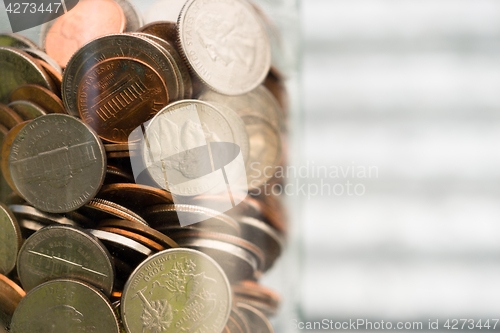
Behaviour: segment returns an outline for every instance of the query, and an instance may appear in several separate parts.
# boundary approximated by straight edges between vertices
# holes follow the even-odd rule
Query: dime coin
[[[77,91],[77,107],[81,118],[95,130],[100,137],[110,142],[123,143],[138,140],[129,137],[132,131],[154,116],[158,110],[166,105],[169,100],[167,89],[165,83],[156,71],[145,63],[132,58],[119,57],[107,59],[96,64],[86,72],[82,78],[81,83]]]
[[[17,190],[26,200],[36,208],[48,212],[56,213],[72,211],[88,203],[98,191],[104,180],[106,161],[104,148],[94,131],[81,121],[68,115],[58,114],[49,114],[33,120],[21,130],[14,140],[9,156],[9,167],[12,179]]]
[[[20,228],[14,214],[10,211],[4,203],[0,203],[0,230],[2,231],[0,234],[0,274],[6,275],[12,271],[15,265],[18,251],[22,244],[22,237]]]
[[[179,16],[178,23],[179,41],[183,55],[188,61],[191,67],[198,77],[210,88],[221,93],[229,95],[237,95],[251,91],[263,81],[269,70],[271,62],[271,47],[264,25],[252,6],[243,0],[235,0],[220,2],[210,2],[198,0],[190,0],[184,5]]]
[[[28,124],[28,120],[15,126],[8,132],[3,141],[1,153],[1,158],[0,165],[3,176],[5,180],[12,190],[17,191],[15,187],[10,174],[9,165],[9,160],[10,150],[13,142],[17,135],[21,130],[24,126]]]
[[[84,282],[67,279],[60,279],[47,282],[38,286],[29,292],[20,302],[12,318],[11,333],[53,332],[100,332],[119,333],[119,324],[110,302],[99,290]]]
[[[29,85],[20,86],[15,90],[12,93],[10,97],[10,102],[14,101],[25,100],[30,101],[38,105],[48,113],[66,113],[61,99],[55,94],[51,91],[38,85],[29,84]]]
[[[10,47],[0,47],[0,77],[2,77],[2,83],[0,86],[0,103],[8,103],[10,95],[14,90],[20,86],[31,83],[40,85],[52,91],[55,91],[56,87],[49,77],[40,65],[38,65],[32,57],[21,51]]]
[[[221,332],[226,324],[231,310],[231,292],[227,278],[218,264],[210,257],[197,251],[179,248],[162,251],[150,257],[136,268],[126,283],[122,296],[121,305],[123,320],[127,332],[132,333],[149,331],[154,332],[173,332],[186,331],[193,332],[200,331]]]
[[[43,115],[47,114],[44,109],[33,103],[29,101],[25,100],[17,100],[8,104],[8,108],[9,107],[17,113],[24,121],[31,120]]]
[[[96,38],[107,34],[123,32],[125,25],[125,17],[122,9],[116,2],[107,0],[89,0],[79,2],[72,10],[57,19],[49,29],[45,38],[44,45],[47,54],[52,58],[64,69],[72,55],[80,48],[88,42]]]
[[[59,225],[52,225],[41,229],[26,240],[19,253],[17,264],[17,269],[22,286],[27,291],[46,281],[59,278],[75,278],[89,283],[102,291],[107,295],[111,294],[115,275],[114,268],[110,255],[104,245],[93,236],[81,229],[74,227]]]
[[[271,324],[267,318],[262,312],[251,306],[247,304],[243,303],[237,303],[237,307],[240,312],[246,317],[250,330],[250,332],[255,333],[274,333],[274,330]]]
[[[12,128],[23,121],[23,119],[13,110],[8,106],[3,104],[0,104],[0,124],[4,126],[8,129]]]
[[[14,282],[5,276],[0,273],[0,311],[10,316],[13,314],[17,306],[21,300],[26,294],[24,290]]]

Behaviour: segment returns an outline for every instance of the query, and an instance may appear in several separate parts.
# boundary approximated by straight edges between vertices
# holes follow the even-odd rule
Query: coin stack
[[[214,332],[239,333],[274,332],[269,320],[279,309],[280,295],[259,283],[259,279],[271,269],[282,253],[287,233],[286,218],[278,195],[262,190],[266,185],[280,182],[271,171],[284,164],[286,100],[283,77],[271,64],[271,45],[261,12],[245,0],[206,1],[187,0],[178,14],[177,22],[159,21],[143,25],[140,14],[128,0],[81,0],[70,12],[43,26],[41,36],[43,48],[19,34],[0,33],[0,133],[1,137],[0,234],[0,332]]]

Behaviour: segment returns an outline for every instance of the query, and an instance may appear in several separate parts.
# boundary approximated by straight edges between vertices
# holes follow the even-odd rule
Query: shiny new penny
[[[76,209],[86,204],[95,196],[103,182],[106,168],[106,159],[103,145],[93,130],[80,120],[68,115],[58,114],[49,114],[33,120],[21,130],[14,140],[9,155],[9,168],[14,185],[17,190],[31,205],[43,211],[55,213],[68,212]]]
[[[10,47],[0,47],[0,76],[2,79],[2,83],[0,86],[0,103],[7,104],[11,93],[20,86],[27,84],[35,84],[40,85],[52,91],[56,91],[56,87],[42,67],[30,56],[26,53]]]
[[[10,102],[14,101],[25,100],[30,101],[38,105],[48,113],[66,113],[61,99],[55,94],[51,91],[38,85],[29,84],[29,85],[20,86],[15,90],[12,93],[10,97]]]
[[[26,294],[19,304],[12,318],[11,333],[51,332],[95,332],[120,333],[119,324],[110,302],[101,292],[92,286],[82,281],[67,279],[58,279],[41,284]]]
[[[126,21],[122,8],[116,2],[108,0],[86,0],[80,2],[70,11],[57,19],[51,27],[45,39],[45,49],[48,55],[54,59],[62,68],[66,67],[69,60],[74,53],[86,43],[96,38],[107,34],[123,32],[125,27]]]
[[[183,6],[178,22],[179,42],[183,53],[193,70],[200,79],[213,90],[229,95],[236,95],[248,92],[258,86],[265,78],[269,70],[271,62],[271,49],[269,39],[264,25],[252,6],[244,0],[214,1],[190,0]]]
[[[22,237],[20,228],[16,218],[12,212],[7,207],[4,203],[0,203],[0,274],[6,275],[12,271],[15,266],[18,251],[22,244]]]
[[[129,141],[136,141],[129,137],[132,131],[154,116],[156,112],[168,103],[168,95],[165,83],[161,78],[158,73],[145,63],[132,58],[111,58],[97,64],[86,72],[77,91],[77,105],[81,118],[95,130],[101,138],[111,142],[125,143]]]
[[[222,332],[230,314],[232,300],[229,282],[221,268],[212,258],[198,251],[181,248],[164,250],[150,257],[138,266],[131,275],[126,284],[122,295],[121,304],[123,323],[128,333],[157,332],[171,333],[178,332],[195,332],[199,329],[204,328],[213,332]]]
[[[9,156],[11,147],[17,135],[22,129],[24,127],[30,122],[26,121],[15,126],[8,132],[3,141],[1,152],[1,159],[0,164],[1,170],[6,182],[10,186],[12,190],[17,191],[16,187],[15,187],[10,174],[9,163]]]
[[[48,114],[42,108],[35,104],[29,101],[23,100],[18,100],[8,104],[8,108],[9,107],[13,110],[24,120],[31,120],[43,115]]]
[[[75,278],[89,283],[101,290],[107,295],[111,295],[115,274],[110,255],[104,245],[93,236],[82,229],[74,227],[58,225],[52,225],[41,229],[28,238],[21,248],[17,262],[17,269],[22,286],[27,291],[46,281],[58,278]]]

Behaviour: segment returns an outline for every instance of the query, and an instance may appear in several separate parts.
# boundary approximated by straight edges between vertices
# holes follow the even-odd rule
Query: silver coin
[[[17,271],[23,288],[28,291],[40,284],[47,281],[59,278],[74,278],[88,283],[99,289],[105,294],[109,296],[112,290],[115,276],[114,267],[109,253],[102,243],[93,236],[82,229],[68,226],[53,225],[42,228],[27,239],[21,248],[17,262]]]
[[[1,203],[0,204],[0,274],[6,275],[14,269],[17,257],[18,250],[20,249],[22,242],[21,230],[15,216],[5,204]]]
[[[92,129],[81,121],[71,116],[62,114],[49,114],[33,120],[21,130],[13,142],[9,157],[9,168],[14,185],[18,191],[31,205],[43,211],[55,213],[68,212],[76,209],[88,203],[100,189],[104,179],[106,167],[106,159],[103,144]]]
[[[29,292],[20,302],[12,318],[11,333],[54,332],[96,332],[119,333],[119,324],[110,302],[100,291],[88,284],[80,281],[67,279],[60,279],[47,282],[38,286]]]
[[[126,283],[121,300],[121,306],[124,325],[128,333],[155,332],[173,333],[178,332],[221,332],[226,324],[231,311],[232,297],[229,281],[219,265],[210,257],[198,251],[177,248],[162,251],[150,257],[136,268]]]
[[[122,9],[126,19],[126,23],[125,30],[127,32],[137,31],[143,24],[143,20],[141,15],[135,6],[131,1],[127,0],[114,0]]]
[[[218,173],[214,172],[214,156],[210,151],[213,143],[235,143],[231,124],[225,116],[211,104],[196,100],[183,100],[171,104],[159,111],[147,125],[142,146],[142,157],[148,173],[158,186],[174,194],[182,196],[193,196],[211,191],[218,192],[224,189],[227,191],[227,185]]]
[[[62,75],[62,69],[56,61],[44,52],[38,49],[28,48],[24,48],[26,49],[20,49],[36,59],[42,60],[43,61],[50,65],[50,66],[56,70],[56,72]]]
[[[178,21],[179,41],[182,53],[198,77],[210,88],[218,92],[229,95],[238,95],[251,91],[264,81],[271,64],[271,49],[269,39],[264,25],[252,6],[244,0],[217,1],[189,0],[182,9]]]
[[[98,238],[108,249],[113,256],[117,258],[125,261],[132,264],[137,264],[141,262],[153,253],[153,251],[147,247],[127,237],[110,232],[101,230],[94,229],[90,229],[89,232]]]
[[[74,220],[70,219],[58,214],[52,214],[41,211],[33,207],[26,205],[9,205],[9,209],[20,219],[27,219],[36,221],[41,223],[45,225],[56,224],[68,225],[73,226],[79,226]]]
[[[22,100],[14,101],[7,105],[12,109],[24,120],[31,120],[43,115],[47,114],[45,110],[44,110],[39,106],[29,101]]]

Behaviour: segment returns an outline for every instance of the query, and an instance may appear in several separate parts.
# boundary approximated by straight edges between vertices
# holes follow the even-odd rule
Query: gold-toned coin
[[[1,157],[0,166],[3,176],[5,180],[12,190],[18,193],[15,187],[10,174],[9,165],[9,160],[10,150],[13,143],[17,135],[22,129],[24,127],[29,123],[29,121],[25,121],[13,127],[7,134],[3,141],[1,153]]]
[[[30,56],[24,52],[10,47],[0,47],[0,77],[2,77],[2,83],[0,86],[0,103],[7,103],[12,92],[20,86],[27,84],[38,84],[52,91],[55,91],[56,87],[50,78],[41,66]]]
[[[17,255],[22,243],[22,237],[20,228],[16,218],[9,208],[5,204],[1,203],[0,204],[0,274],[7,275],[13,270],[17,259]]]
[[[34,103],[39,106],[48,113],[66,113],[61,99],[57,95],[51,91],[45,88],[38,85],[28,84],[30,85],[24,85],[19,87],[13,91],[10,97],[11,102],[15,101],[24,100],[30,101]]]
[[[8,106],[13,110],[25,121],[32,120],[36,118],[47,114],[44,109],[37,105],[29,101],[25,100],[18,100],[9,103]]]
[[[21,300],[26,294],[24,290],[14,282],[5,276],[0,273],[0,311],[6,314],[12,316],[16,308]]]
[[[24,121],[23,120],[16,112],[6,105],[2,104],[0,104],[0,124],[4,126],[8,129],[11,129],[18,124]]]

